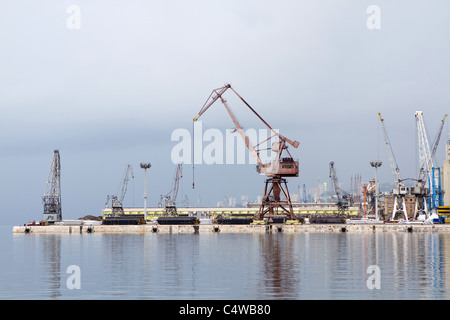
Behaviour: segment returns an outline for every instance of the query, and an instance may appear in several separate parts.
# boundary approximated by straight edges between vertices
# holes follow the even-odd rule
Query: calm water
[[[75,234],[50,235],[28,234],[12,234],[12,227],[0,227],[1,258],[0,263],[0,299],[203,299],[207,300],[224,299],[440,299],[450,299],[450,234],[414,233],[381,233],[353,234],[349,233],[259,234]],[[381,289],[368,289],[366,281],[369,275],[366,270],[371,265],[379,265]],[[81,289],[69,289],[66,283],[71,274],[66,271],[70,265],[79,266]]]

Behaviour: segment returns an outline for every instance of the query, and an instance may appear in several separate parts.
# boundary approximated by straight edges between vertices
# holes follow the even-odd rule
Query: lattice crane
[[[180,179],[182,178],[182,165],[183,164],[179,163],[176,168],[173,186],[172,190],[170,191],[164,196],[161,195],[161,199],[160,204],[164,199],[164,203],[166,214],[171,215],[176,215],[177,212],[176,207],[176,199],[178,194],[179,186]]]
[[[60,164],[60,157],[59,150],[54,150],[54,154],[44,193],[42,198],[43,202],[43,221],[46,221],[48,223],[52,223],[62,221],[61,193],[60,176],[61,167]]]
[[[267,216],[270,219],[276,216],[280,217],[286,214],[289,219],[295,219],[289,192],[287,186],[285,177],[298,177],[299,171],[299,162],[294,160],[287,149],[289,144],[297,149],[299,142],[291,140],[281,135],[274,130],[268,124],[228,83],[223,87],[213,90],[198,114],[193,120],[197,121],[200,116],[218,100],[220,99],[227,111],[242,138],[252,157],[256,160],[258,173],[266,175],[268,178],[265,183],[265,188],[260,209],[257,218],[262,219]],[[262,163],[259,154],[259,150],[255,149],[236,117],[229,107],[223,95],[230,88],[248,108],[270,129],[273,134],[267,141],[271,139],[278,138],[279,142],[272,143],[272,150],[276,152],[276,157],[272,162],[266,163]],[[288,157],[282,157],[282,152],[288,152]]]
[[[134,179],[134,176],[131,164],[128,164],[125,170],[125,172],[120,184],[119,189],[119,190],[116,195],[109,195],[107,196],[106,205],[107,206],[109,202],[110,199],[111,201],[112,215],[115,217],[119,216],[124,214],[123,205],[123,201],[127,190],[129,179],[130,177]]]
[[[408,219],[405,197],[409,192],[409,188],[404,185],[400,175],[400,171],[391,146],[384,124],[384,120],[381,116],[381,113],[378,113],[381,124],[383,131],[386,148],[394,181],[394,189],[393,187],[392,192],[394,199],[394,206],[392,212],[391,221],[395,220],[397,214],[403,214],[404,219],[407,221]]]
[[[351,204],[352,203],[352,199],[351,195],[340,187],[339,181],[337,175],[336,170],[334,166],[334,162],[330,162],[329,166],[330,170],[329,176],[332,184],[332,188],[333,188],[337,198],[337,204],[340,214],[343,214],[348,208]]]

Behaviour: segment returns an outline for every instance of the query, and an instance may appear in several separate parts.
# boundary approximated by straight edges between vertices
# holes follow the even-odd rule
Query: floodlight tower
[[[378,219],[378,207],[379,189],[379,184],[377,174],[377,169],[382,165],[382,161],[378,161],[380,160],[376,161],[372,161],[371,160],[370,165],[375,168],[375,208],[375,215],[377,221]]]
[[[140,163],[140,167],[144,169],[144,221],[147,221],[147,180],[146,176],[147,168],[148,170],[151,166],[151,164],[150,163],[142,162],[144,163]]]

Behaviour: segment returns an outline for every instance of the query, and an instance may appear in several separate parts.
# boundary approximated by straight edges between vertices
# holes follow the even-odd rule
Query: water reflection
[[[279,233],[259,235],[260,249],[259,253],[261,256],[261,265],[259,271],[259,286],[258,293],[262,296],[259,298],[287,299],[295,297],[300,285],[299,268],[299,260],[296,258],[294,244],[294,235],[286,235]]]
[[[32,281],[39,279],[27,293],[27,297],[56,299],[75,296],[101,299],[335,299],[450,299],[450,234],[426,233],[387,233],[377,232],[373,233],[311,233],[295,234],[279,233],[257,234],[130,234],[32,235],[14,237],[19,258],[28,261],[22,266],[12,260],[8,265],[14,265],[18,271],[9,274],[11,279],[2,278],[3,288],[11,288],[17,292],[0,293],[9,297],[15,294],[20,298],[25,287],[11,284],[20,281],[15,274],[20,275],[20,270],[25,270],[32,275],[25,277]],[[69,264],[79,264],[82,274],[82,290],[67,290],[65,282],[69,275],[64,272]],[[370,290],[365,283],[368,277],[367,268],[371,265],[379,265],[381,272],[381,289]]]
[[[49,297],[53,299],[60,297],[61,295],[60,287],[61,283],[61,235],[45,235],[40,237],[42,241],[43,272],[43,285],[49,288],[43,292],[49,292]]]
[[[293,299],[440,299],[449,297],[450,278],[449,272],[450,239],[449,235],[430,233],[423,234],[415,233],[365,233],[359,234],[337,233],[315,234],[267,234],[259,236],[260,246],[261,264],[258,275],[258,298]],[[366,269],[371,265],[378,265],[381,270],[381,290],[372,290],[367,287],[366,281],[369,275]]]

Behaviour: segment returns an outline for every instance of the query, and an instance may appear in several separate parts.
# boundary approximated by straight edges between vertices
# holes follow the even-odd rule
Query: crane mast
[[[54,154],[52,162],[43,197],[42,196],[43,204],[43,221],[46,221],[48,223],[52,223],[62,221],[61,195],[60,174],[61,167],[60,166],[60,157],[59,150],[54,150]]]
[[[223,87],[213,90],[197,115],[193,120],[197,121],[201,115],[213,105],[216,101],[220,99],[236,128],[243,140],[252,157],[256,160],[258,173],[266,175],[267,177],[262,203],[257,218],[262,219],[267,216],[270,219],[275,216],[281,216],[284,214],[279,214],[279,209],[291,219],[295,219],[285,177],[298,177],[299,169],[298,161],[294,161],[287,148],[287,143],[297,149],[299,142],[290,140],[275,131],[228,83]],[[230,88],[246,106],[266,125],[273,134],[268,140],[277,137],[279,141],[272,144],[272,150],[276,152],[275,159],[271,162],[263,164],[259,156],[259,151],[255,149],[238,120],[228,105],[227,100],[222,96]],[[281,157],[284,151],[288,153],[289,157]]]
[[[394,204],[392,212],[391,221],[395,220],[397,214],[403,214],[404,219],[408,222],[408,217],[406,207],[405,196],[409,193],[408,187],[405,186],[401,178],[400,171],[395,158],[384,124],[384,120],[381,116],[381,113],[378,113],[381,124],[383,131],[386,148],[394,181],[394,189],[393,187],[392,192],[394,199]]]

